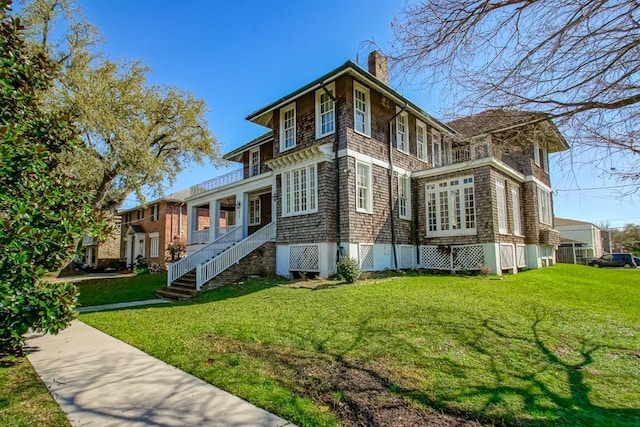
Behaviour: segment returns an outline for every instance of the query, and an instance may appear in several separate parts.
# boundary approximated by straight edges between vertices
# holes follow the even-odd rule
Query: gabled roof
[[[308,84],[276,101],[248,115],[246,119],[252,122],[268,127],[272,119],[274,111],[279,108],[294,101],[294,100],[303,95],[319,88],[324,84],[328,84],[340,76],[346,74],[350,75],[365,83],[370,87],[382,93],[400,106],[407,106],[408,110],[433,126],[441,130],[453,134],[457,132],[444,123],[436,119],[386,84],[353,62],[349,60],[342,65]]]
[[[598,228],[598,227],[593,224],[588,222],[571,219],[564,218],[554,217],[554,226],[562,226],[583,225],[587,225],[592,226]]]
[[[145,233],[145,232],[144,228],[140,225],[136,225],[132,224],[128,227],[126,235],[141,233]]]
[[[570,148],[562,135],[546,113],[515,110],[494,109],[485,111],[449,122],[447,124],[464,137],[469,138],[476,136],[502,132],[524,126],[534,124],[540,124],[545,127],[552,144],[549,151],[562,151]]]
[[[270,131],[252,140],[230,152],[224,155],[223,159],[231,161],[237,161],[242,162],[241,154],[246,151],[250,149],[258,146],[264,143],[268,142],[274,138],[273,131]]]

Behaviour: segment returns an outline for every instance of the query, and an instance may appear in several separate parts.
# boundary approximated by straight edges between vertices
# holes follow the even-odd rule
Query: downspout
[[[392,134],[393,121],[407,109],[407,103],[389,120],[389,150],[388,152],[389,168],[388,174],[389,190],[390,224],[391,228],[391,234],[392,248],[394,263],[394,269],[398,269],[398,264],[396,246],[396,232],[395,227],[394,206],[393,199],[394,195],[393,188],[393,174],[394,170],[393,159],[393,139]]]
[[[340,168],[338,163],[339,137],[339,122],[340,124],[337,97],[328,90],[324,82],[321,82],[320,84],[325,93],[334,103],[335,126],[334,135],[334,162],[335,172],[334,193],[336,198],[335,205],[335,216],[336,238],[336,257],[335,261],[336,265],[340,258],[341,238],[340,215]]]

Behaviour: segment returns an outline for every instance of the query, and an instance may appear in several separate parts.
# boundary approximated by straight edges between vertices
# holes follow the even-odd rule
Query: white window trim
[[[416,138],[417,150],[416,154],[419,159],[426,162],[427,160],[427,130],[426,125],[422,122],[416,119]],[[419,134],[420,136],[419,128],[422,132],[422,141],[420,141]],[[420,154],[422,150],[422,156]]]
[[[149,234],[150,250],[150,255],[148,255],[152,258],[156,258],[160,256],[160,249],[159,234],[158,232],[154,232]],[[156,240],[156,244],[154,248],[154,239]]]
[[[295,102],[280,109],[280,152],[282,152],[295,148],[296,144],[296,133],[297,129],[296,114],[296,106]],[[289,147],[285,147],[285,125],[284,120],[285,114],[290,111],[293,111],[293,144]]]
[[[325,88],[321,88],[316,91],[315,98],[315,111],[316,133],[316,139],[319,139],[335,133],[336,119],[336,113],[335,102],[330,98],[331,108],[331,113],[330,113],[333,117],[333,126],[331,130],[327,132],[323,133],[322,128],[321,97],[326,94]],[[325,86],[327,91],[328,91],[332,94],[330,95],[335,97],[335,82]]]
[[[318,163],[311,163],[302,167],[293,168],[282,172],[281,177],[282,209],[281,216],[286,217],[302,215],[318,212]],[[290,206],[290,203],[293,202],[293,188],[286,188],[288,184],[293,185],[292,181],[294,172],[302,170],[305,169],[307,198],[307,209],[298,211],[293,211],[294,206]],[[313,181],[312,183],[310,171],[313,169]],[[312,203],[314,206],[310,207]]]
[[[538,187],[537,195],[538,197],[538,208],[539,222],[551,226],[552,224],[552,205],[551,192],[541,187]],[[546,211],[545,213],[543,206],[546,204]],[[544,200],[546,203],[543,203],[543,198]]]
[[[478,221],[476,209],[477,201],[475,194],[475,178],[472,176],[460,176],[425,184],[425,212],[426,236],[427,238],[447,236],[473,235],[477,234],[477,221]],[[455,187],[446,186],[447,191],[451,192],[452,189],[456,188],[460,190],[458,195],[460,204],[460,208],[461,228],[452,230],[441,230],[441,208],[439,191],[443,191],[439,187],[439,183],[452,181],[457,179],[460,183]],[[464,198],[464,188],[473,188],[473,215],[475,228],[466,228],[466,222]],[[436,218],[436,224],[437,230],[429,231],[429,211],[428,202],[430,194],[435,194],[436,210],[435,208]],[[449,199],[449,206],[448,213],[450,219],[453,214],[451,199]],[[472,179],[472,183],[463,183],[468,179]],[[434,189],[429,189],[428,186],[434,186]]]
[[[249,177],[251,177],[256,176],[260,174],[260,147],[252,148],[249,152]],[[257,153],[257,162],[254,162],[254,158],[252,154]],[[255,172],[254,174],[254,169],[258,169]]]
[[[497,178],[495,187],[496,191],[496,204],[498,220],[498,229],[499,233],[504,235],[508,233],[507,207],[506,194],[506,181],[501,178]]]
[[[406,220],[411,220],[411,180],[409,175],[398,174],[398,206],[399,218]],[[401,198],[403,183],[405,191],[406,199],[405,213],[403,215],[402,211]]]
[[[371,109],[370,90],[364,86],[355,81],[354,82],[353,98],[354,112],[354,132],[371,138]],[[365,126],[364,133],[356,128],[356,114],[358,111],[356,107],[356,90],[365,94],[365,104],[366,108],[365,121]]]
[[[523,235],[522,230],[521,207],[520,200],[520,188],[512,184],[511,185],[512,210],[513,224],[513,229],[514,235],[521,236]]]
[[[260,225],[261,223],[261,201],[260,196],[254,196],[249,199],[249,220],[248,224],[249,226],[253,226]],[[255,212],[252,209],[252,203],[256,203],[257,201],[257,216],[255,216],[254,215]],[[257,217],[257,221],[254,220]]]
[[[356,169],[355,194],[356,210],[357,212],[373,214],[373,199],[372,188],[373,164],[357,161],[356,162]],[[363,207],[359,207],[359,194],[358,175],[359,165],[365,166],[368,170],[368,174],[367,179],[368,185],[366,189],[367,191],[367,206]]]
[[[396,118],[396,148],[400,151],[404,153],[409,154],[410,149],[409,146],[409,133],[408,118],[408,114],[406,111],[399,114]],[[400,132],[403,127],[404,132]]]
[[[431,136],[432,154],[431,162],[434,167],[438,167],[443,165],[443,149],[442,138],[441,133],[432,128]],[[438,141],[436,144],[436,140]]]

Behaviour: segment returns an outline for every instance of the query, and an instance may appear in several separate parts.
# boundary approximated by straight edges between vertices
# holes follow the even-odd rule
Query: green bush
[[[358,261],[352,258],[348,257],[344,257],[337,263],[337,271],[338,275],[342,277],[347,283],[354,283],[359,277],[361,273]]]

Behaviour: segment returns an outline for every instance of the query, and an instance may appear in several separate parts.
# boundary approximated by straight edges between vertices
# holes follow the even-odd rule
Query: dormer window
[[[295,103],[281,109],[280,116],[280,151],[285,151],[295,147],[296,143],[296,112]]]

